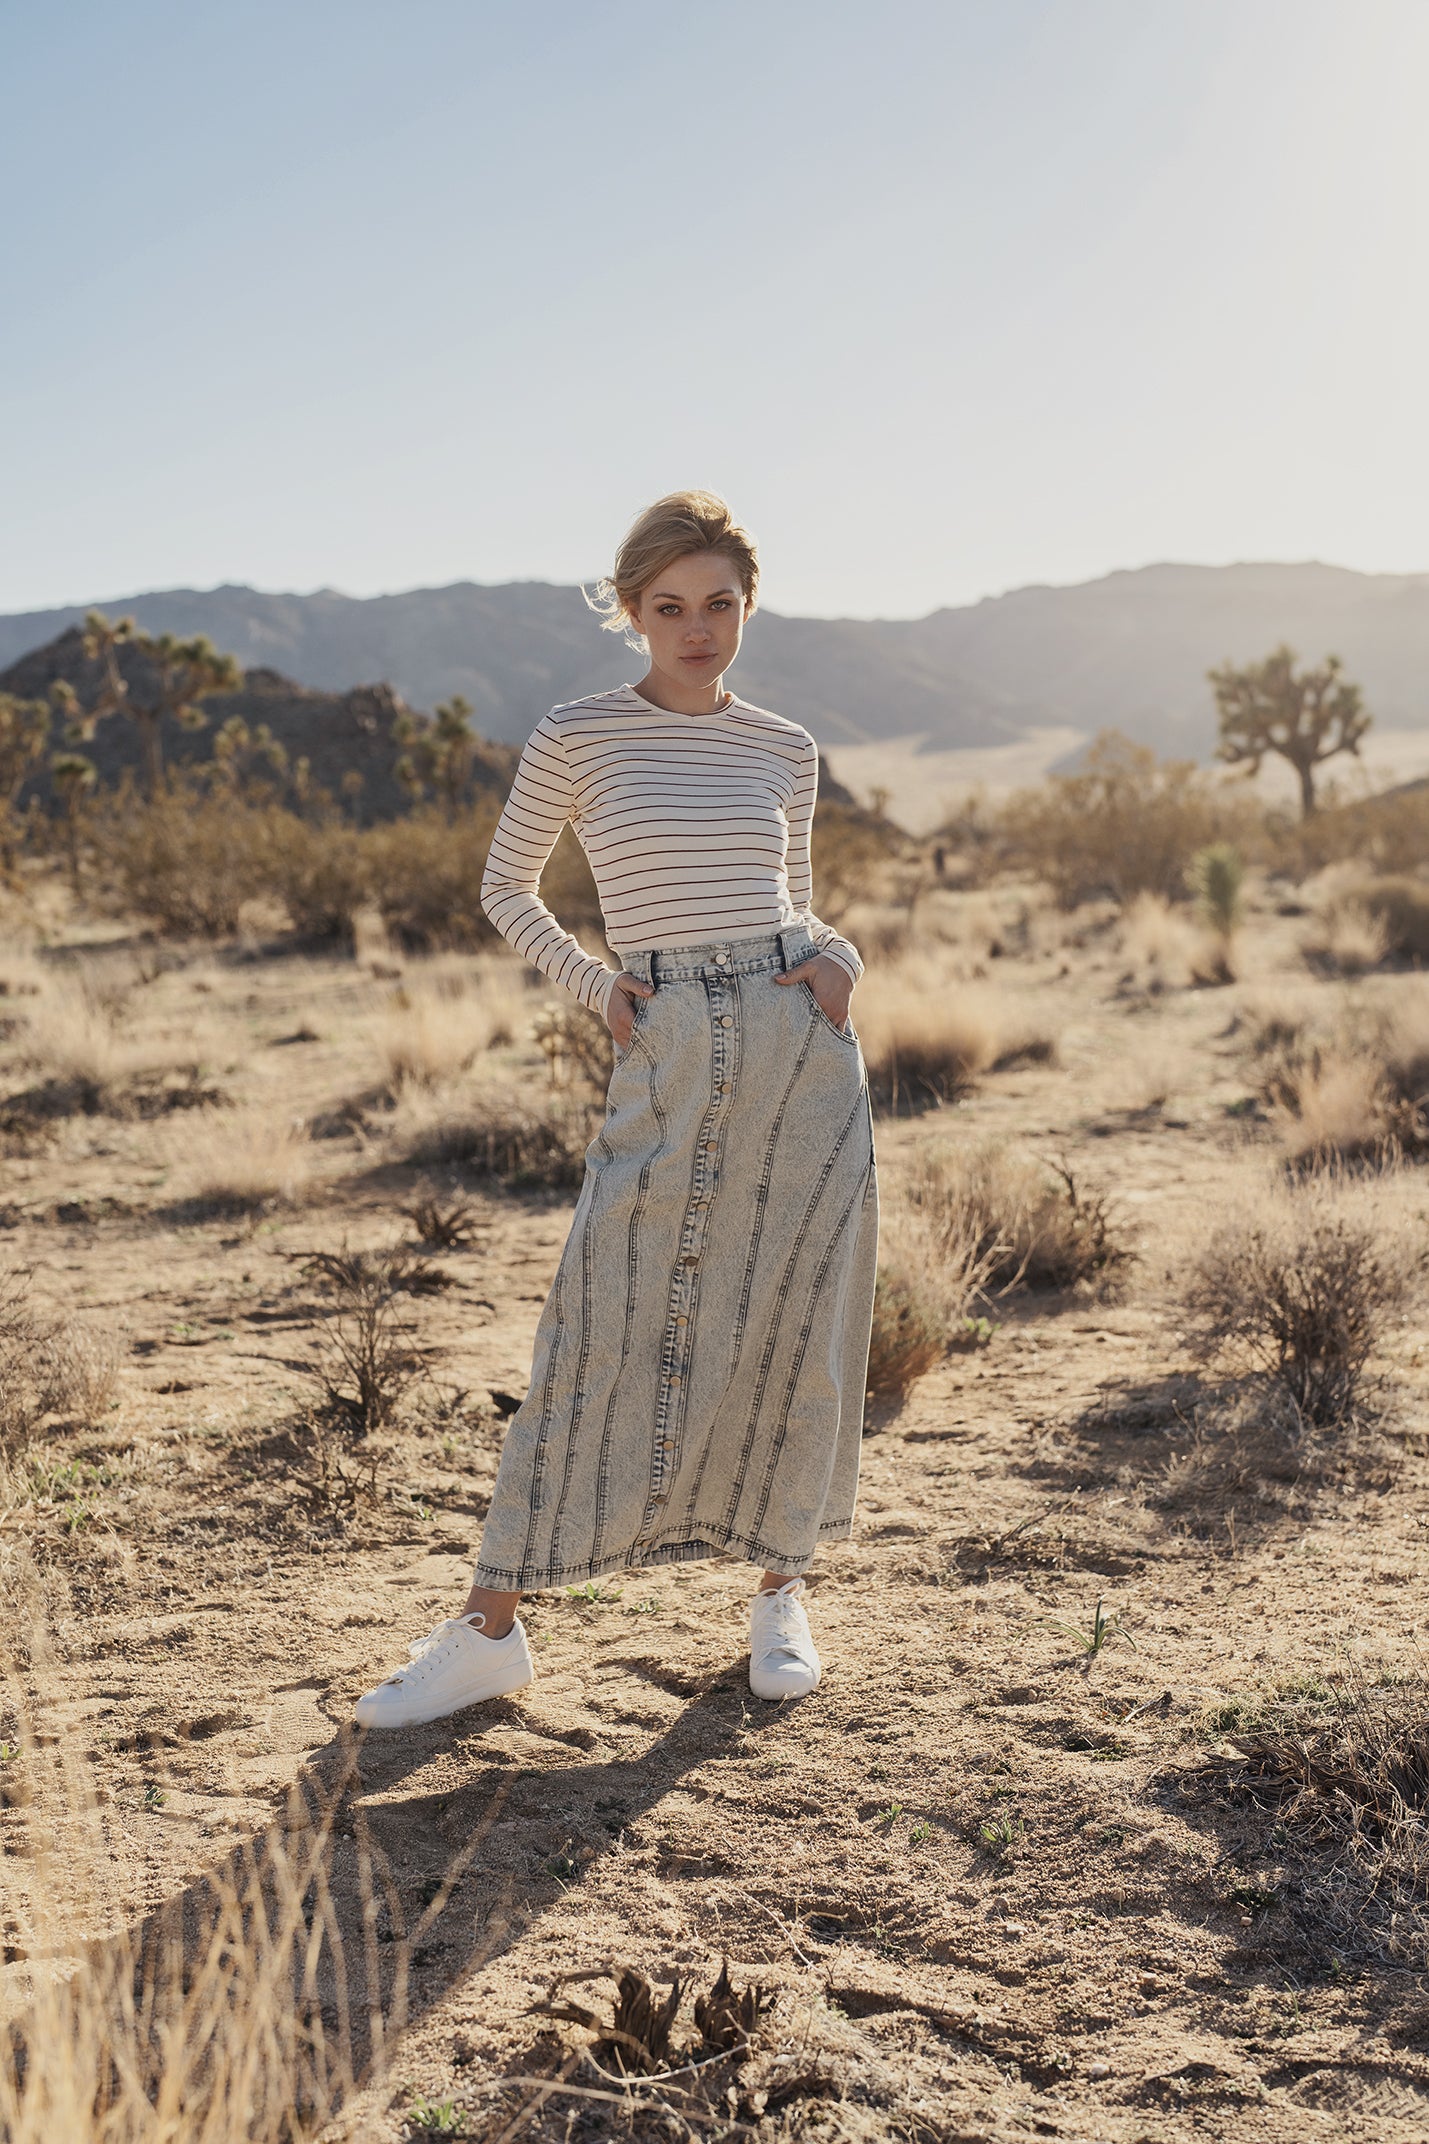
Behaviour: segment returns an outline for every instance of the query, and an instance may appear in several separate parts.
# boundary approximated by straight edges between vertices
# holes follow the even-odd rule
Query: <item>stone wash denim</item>
[[[777,985],[773,978],[815,951],[803,924],[766,934],[667,949],[616,951],[625,968],[656,986],[638,1005],[629,1045],[616,1051],[603,1127],[592,1141],[570,1230],[537,1327],[529,1392],[508,1426],[475,1576],[478,1585],[522,1591],[729,1552],[790,1576],[807,1569],[818,1543],[850,1535],[856,1497],[877,1254],[878,1192],[866,1069],[854,1025],[836,1029],[806,984]]]

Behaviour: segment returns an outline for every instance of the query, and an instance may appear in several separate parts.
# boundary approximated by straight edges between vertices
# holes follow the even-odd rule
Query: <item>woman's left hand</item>
[[[837,1028],[842,1029],[846,1023],[853,984],[843,965],[824,955],[818,953],[795,967],[773,977],[774,982],[783,985],[807,983],[822,1010]]]

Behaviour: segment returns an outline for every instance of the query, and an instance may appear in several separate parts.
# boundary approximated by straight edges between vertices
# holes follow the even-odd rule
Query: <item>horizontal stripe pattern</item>
[[[527,742],[490,846],[481,891],[483,911],[512,946],[582,1003],[604,1014],[615,973],[561,926],[539,894],[540,876],[563,828],[569,822],[591,863],[610,945],[625,951],[758,935],[802,921],[817,946],[856,980],[864,967],[856,948],[813,914],[810,841],[818,778],[816,741],[804,727],[735,697],[717,713],[688,716],[658,708],[629,685],[558,705],[541,719]]]

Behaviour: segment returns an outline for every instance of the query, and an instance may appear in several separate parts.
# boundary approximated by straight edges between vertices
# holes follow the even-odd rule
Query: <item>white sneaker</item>
[[[800,1595],[805,1591],[805,1582],[802,1577],[791,1579],[775,1591],[757,1592],[751,1604],[750,1690],[758,1697],[774,1700],[805,1695],[816,1687],[820,1679],[821,1666]]]
[[[514,1692],[534,1680],[534,1670],[524,1627],[518,1618],[508,1634],[497,1641],[482,1635],[483,1614],[476,1612],[469,1616],[445,1619],[426,1636],[410,1643],[411,1661],[358,1700],[353,1717],[362,1727],[403,1728],[432,1721],[481,1701]]]

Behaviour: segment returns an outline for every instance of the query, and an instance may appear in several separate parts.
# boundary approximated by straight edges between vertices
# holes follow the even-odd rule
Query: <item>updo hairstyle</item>
[[[746,618],[755,608],[759,577],[758,548],[752,535],[735,520],[725,499],[701,488],[667,494],[643,511],[629,528],[618,549],[613,574],[598,581],[594,593],[582,589],[588,605],[600,615],[603,629],[623,632],[629,645],[644,650],[646,643],[633,619],[632,608],[665,569],[682,557],[707,550],[727,556],[737,573],[744,593]]]

